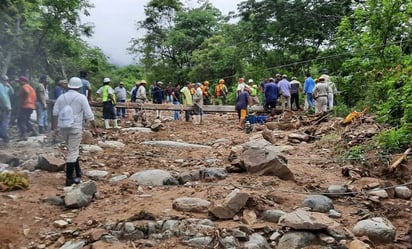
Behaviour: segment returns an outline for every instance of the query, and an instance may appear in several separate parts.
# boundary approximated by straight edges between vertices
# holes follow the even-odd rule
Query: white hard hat
[[[249,83],[253,83],[253,79],[249,79],[248,81]]]
[[[72,79],[71,77],[68,84],[68,88],[74,89],[78,89],[82,87],[83,85],[83,84],[80,78],[76,77],[72,77]]]
[[[108,77],[104,78],[103,82],[106,83],[111,82],[110,78],[106,78]]]

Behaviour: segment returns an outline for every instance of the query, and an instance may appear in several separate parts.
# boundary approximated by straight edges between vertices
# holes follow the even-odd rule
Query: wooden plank
[[[178,110],[176,111],[184,110],[182,111],[189,110],[194,110],[194,106],[179,105],[167,104],[159,104],[145,103],[143,106],[139,104],[132,102],[127,103],[120,103],[116,104],[116,107],[124,107],[128,109],[138,109],[143,108],[146,110],[164,110],[173,111]],[[231,105],[203,105],[203,112],[235,112],[235,106]],[[249,110],[249,112],[265,112],[262,106],[252,106]],[[102,103],[98,102],[90,102],[91,107],[102,107]]]

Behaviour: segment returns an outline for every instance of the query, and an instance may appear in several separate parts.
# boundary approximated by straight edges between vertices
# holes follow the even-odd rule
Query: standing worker
[[[3,75],[1,78],[0,87],[0,138],[2,138],[5,143],[9,143],[9,140],[8,131],[11,115],[12,106],[11,105],[11,97],[13,96],[14,92],[13,88],[12,87],[9,83],[9,79],[7,75]]]
[[[38,135],[37,131],[34,128],[30,122],[30,117],[33,112],[35,108],[36,97],[36,93],[34,89],[30,86],[29,81],[25,76],[21,76],[18,80],[21,84],[20,95],[20,106],[17,123],[19,130],[20,136],[19,141],[23,141],[27,140],[26,132],[31,132],[32,135]]]
[[[102,97],[103,111],[104,124],[106,129],[112,128],[110,125],[110,120],[113,120],[113,128],[119,128],[117,122],[117,120],[114,108],[116,102],[115,97],[114,91],[110,85],[111,81],[110,78],[105,77],[103,81],[103,86],[98,89],[97,94]]]
[[[183,105],[193,105],[192,95],[190,91],[191,84],[190,82],[186,82],[186,84],[180,91],[182,94],[182,99]],[[190,121],[190,112],[189,110],[185,110],[185,121],[188,122]]]
[[[120,82],[118,86],[114,89],[114,91],[116,98],[116,103],[124,103],[126,102],[127,92],[123,82]],[[117,117],[120,118],[118,117],[126,118],[126,108],[124,107],[117,107],[116,110]]]
[[[194,121],[195,124],[202,124],[203,110],[203,95],[201,87],[203,85],[200,83],[196,83],[194,89],[195,89],[195,93],[193,95],[194,112],[195,116]]]
[[[226,103],[226,97],[228,93],[228,90],[225,84],[225,83],[224,79],[220,79],[218,82],[218,84],[215,89],[216,103],[218,105],[225,105]]]
[[[327,83],[326,84],[325,79],[322,75],[320,78],[319,76],[319,81],[314,88],[313,93],[313,97],[315,100],[315,112],[316,114],[320,113],[327,112],[327,100],[329,92],[329,87]]]
[[[290,82],[291,90],[290,89],[291,97],[291,108],[293,109],[292,107],[295,102],[296,110],[300,110],[299,97],[299,92],[301,88],[301,84],[297,79],[296,77],[292,77],[292,81]]]
[[[53,109],[53,127],[59,127],[60,131],[56,129],[52,132],[54,137],[60,132],[60,134],[67,146],[66,169],[66,178],[65,185],[69,186],[80,183],[81,173],[79,158],[79,147],[82,139],[83,127],[83,120],[88,120],[95,134],[99,134],[94,121],[94,116],[86,97],[79,92],[82,86],[82,82],[80,78],[74,77],[69,80],[68,87],[69,90],[63,94],[57,99]]]

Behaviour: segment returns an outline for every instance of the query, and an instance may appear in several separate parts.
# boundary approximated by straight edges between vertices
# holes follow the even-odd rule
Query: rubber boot
[[[109,119],[105,119],[104,121],[105,129],[109,129],[113,127],[110,126],[110,120]]]
[[[79,163],[79,158],[77,158],[75,165],[75,174],[76,178],[75,176],[74,181],[75,184],[79,184],[81,182],[81,178],[82,174]]]
[[[73,176],[74,170],[76,163],[66,163],[66,181],[65,185],[67,186],[71,186],[74,182],[74,180]]]
[[[115,119],[113,121],[113,128],[118,129],[122,127],[118,126],[118,121],[119,120]]]
[[[44,134],[45,130],[44,132],[44,127],[43,126],[39,126],[39,134]]]

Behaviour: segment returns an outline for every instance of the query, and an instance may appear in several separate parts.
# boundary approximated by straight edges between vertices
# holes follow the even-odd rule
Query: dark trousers
[[[190,121],[190,111],[186,110],[185,113],[185,121],[188,122]]]
[[[122,107],[120,108],[116,108],[117,112],[116,115],[117,113],[117,117],[121,117],[125,118],[126,116],[126,108]],[[127,101],[125,100],[117,100],[117,103],[124,103]]]
[[[17,124],[20,134],[21,137],[24,137],[26,132],[31,132],[35,130],[30,122],[30,117],[33,111],[33,109],[31,109],[21,108],[18,114],[17,120]]]
[[[273,100],[275,101],[266,101],[264,107],[265,110],[273,115],[274,114],[275,114],[276,107],[277,103],[277,100]]]
[[[299,100],[299,93],[292,93],[291,96],[291,108],[293,108],[293,104],[295,103],[295,105],[298,111],[300,109]]]
[[[114,107],[111,101],[105,101],[107,102],[103,102],[103,118],[106,119],[116,119],[115,110],[114,112]]]

